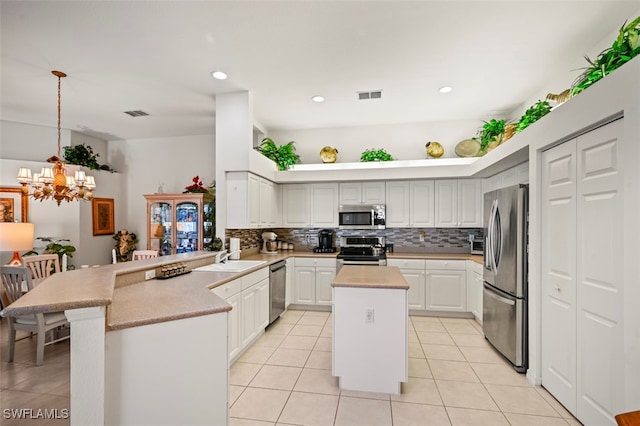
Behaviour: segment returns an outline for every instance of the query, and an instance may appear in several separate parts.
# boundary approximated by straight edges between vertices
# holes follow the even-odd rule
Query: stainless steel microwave
[[[386,205],[379,204],[377,205],[339,205],[339,229],[385,229],[386,223]]]

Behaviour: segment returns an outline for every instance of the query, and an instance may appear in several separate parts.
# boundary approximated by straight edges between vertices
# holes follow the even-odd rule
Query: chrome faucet
[[[216,254],[215,261],[215,263],[226,263],[226,261],[234,254],[242,252],[239,250],[229,252],[225,249],[223,249],[223,250]]]

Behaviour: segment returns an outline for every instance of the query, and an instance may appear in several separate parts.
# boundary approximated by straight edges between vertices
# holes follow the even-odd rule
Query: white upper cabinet
[[[339,204],[386,204],[386,191],[385,182],[347,182],[339,184]]]
[[[338,227],[338,183],[323,183],[321,184],[292,184],[282,185],[283,226],[288,227]]]
[[[434,227],[435,225],[434,180],[423,180],[421,181],[411,181],[410,186],[410,226],[415,227]]]
[[[311,209],[310,211],[311,221],[310,225],[316,227],[338,227],[338,183],[324,183],[322,184],[310,184],[311,196]]]
[[[463,180],[451,179],[435,181],[435,227],[482,227],[482,187],[481,180],[477,179],[467,179]]]
[[[279,221],[279,211],[278,186],[274,183],[263,178],[247,172],[227,172],[227,227],[236,229],[241,228],[257,228],[277,226]]]
[[[309,184],[288,184],[282,186],[283,226],[288,227],[306,227],[310,225],[310,205]]]
[[[386,211],[386,227],[410,227],[410,183],[407,181],[391,181],[386,183],[387,200]]]

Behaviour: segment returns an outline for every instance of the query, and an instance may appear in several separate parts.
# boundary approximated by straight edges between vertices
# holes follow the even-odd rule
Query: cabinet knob
[[[559,292],[557,293],[561,292],[561,289],[556,283],[555,288],[556,292]]]

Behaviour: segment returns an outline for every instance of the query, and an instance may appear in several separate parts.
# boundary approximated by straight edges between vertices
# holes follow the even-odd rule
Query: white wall
[[[123,196],[128,207],[123,227],[136,234],[140,242],[137,248],[146,249],[146,201],[143,195],[156,193],[160,191],[167,193],[182,193],[185,187],[192,183],[192,178],[197,175],[207,187],[215,178],[215,137],[211,135],[201,135],[169,138],[141,139],[109,142],[109,160],[112,167],[125,176]]]
[[[57,128],[53,127],[40,126],[6,121],[0,121],[0,158],[5,159],[14,159],[36,161],[44,161],[51,156],[57,154]],[[61,133],[61,154],[63,154],[63,147],[70,145],[71,131],[62,128]]]
[[[425,144],[430,141],[436,141],[441,143],[445,150],[444,157],[456,157],[454,150],[456,144],[461,141],[475,136],[482,122],[478,120],[461,120],[455,121],[411,123],[317,129],[300,129],[276,131],[270,132],[269,136],[279,145],[295,140],[296,154],[300,154],[301,163],[321,163],[319,152],[325,146],[331,146],[338,149],[339,153],[337,162],[359,162],[361,153],[365,150],[373,148],[377,149],[383,148],[396,159],[401,160],[422,159],[426,158]]]

